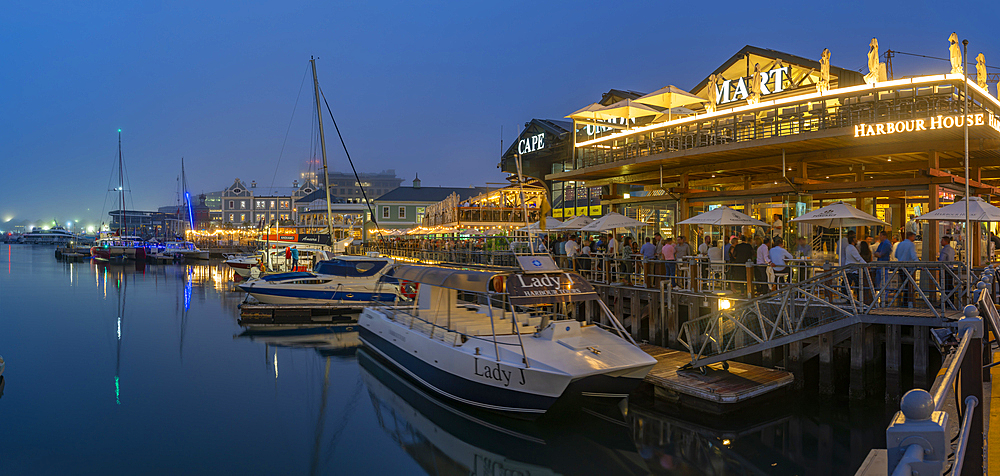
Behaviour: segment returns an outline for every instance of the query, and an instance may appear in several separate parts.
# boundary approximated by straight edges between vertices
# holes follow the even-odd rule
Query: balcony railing
[[[652,127],[637,133],[614,137],[615,131],[603,133],[607,140],[601,140],[601,134],[590,144],[578,147],[575,161],[571,168],[578,169],[656,154],[683,151],[719,145],[749,142],[776,137],[783,137],[824,130],[848,128],[856,125],[927,118],[939,115],[961,114],[963,110],[963,99],[960,81],[943,80],[935,84],[905,84],[887,88],[865,89],[844,94],[826,96],[806,95],[801,102],[788,101],[749,110],[741,109],[728,114],[709,116],[703,120],[695,118],[660,127]],[[988,111],[996,113],[1000,110],[993,101],[981,100],[970,90],[970,114]]]

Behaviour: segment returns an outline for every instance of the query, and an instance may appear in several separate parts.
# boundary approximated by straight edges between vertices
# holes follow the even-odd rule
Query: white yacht
[[[197,248],[193,242],[187,241],[172,241],[164,243],[165,248],[162,252],[180,259],[191,260],[209,260],[209,252]]]
[[[226,257],[225,264],[234,270],[237,275],[244,279],[251,277],[251,269],[259,266],[262,261],[267,271],[292,271],[290,262],[285,259],[285,249],[295,245],[299,251],[298,265],[301,271],[311,271],[314,262],[318,262],[331,256],[330,246],[319,244],[304,244],[293,242],[282,242],[277,244],[272,243],[266,252],[262,250],[255,254],[249,255],[231,255]]]
[[[22,235],[21,241],[28,244],[57,245],[65,245],[75,241],[77,236],[61,227],[57,226],[49,229],[44,229],[37,227],[30,232]]]
[[[238,286],[263,304],[274,304],[333,303],[362,306],[374,301],[391,303],[396,301],[399,291],[399,285],[395,282],[380,283],[385,273],[390,270],[394,260],[388,257],[370,256],[340,256],[334,259],[321,261],[314,267],[313,272],[293,272],[268,275],[242,283]]]
[[[463,403],[492,410],[515,413],[530,418],[542,415],[560,398],[591,397],[624,398],[639,384],[657,361],[638,347],[586,280],[574,273],[560,272],[548,256],[526,256],[536,271],[485,270],[409,265],[397,265],[387,277],[418,284],[418,295],[412,306],[381,306],[364,308],[359,318],[362,342],[425,386],[444,396]],[[558,311],[568,304],[595,300],[613,325],[614,332],[561,315]]]

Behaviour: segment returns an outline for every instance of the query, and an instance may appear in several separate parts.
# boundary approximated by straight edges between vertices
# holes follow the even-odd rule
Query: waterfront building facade
[[[424,223],[424,218],[427,212],[427,207],[434,205],[454,194],[460,201],[487,191],[482,187],[471,187],[467,188],[451,187],[423,187],[417,175],[409,187],[399,187],[380,196],[374,201],[373,208],[377,215],[375,220],[380,228],[397,229],[407,229]]]
[[[221,210],[220,215],[221,225],[227,225],[237,227],[257,226],[262,223],[278,224],[288,226],[293,226],[297,219],[295,201],[315,191],[317,187],[311,183],[299,185],[296,180],[291,187],[258,187],[254,180],[249,187],[237,177],[234,183],[222,191],[220,195]]]
[[[501,229],[521,228],[539,220],[544,216],[547,209],[546,203],[548,191],[541,181],[533,178],[526,179],[523,187],[516,182],[516,177],[511,177],[513,184],[497,189],[489,190],[463,199],[458,193],[453,193],[440,202],[428,206],[421,225],[425,227],[441,226],[450,228],[487,230],[496,228]],[[523,205],[521,198],[523,193]]]
[[[585,183],[587,187],[608,187],[600,203],[619,211],[640,210],[639,216],[649,224],[646,232],[693,233],[684,227],[674,230],[676,222],[724,204],[770,223],[776,218],[786,225],[770,231],[792,237],[811,234],[808,226],[800,229],[788,221],[810,210],[841,199],[892,224],[892,231],[899,231],[907,220],[962,197],[965,187],[963,125],[969,123],[970,185],[973,195],[995,195],[1000,174],[997,150],[1000,145],[1000,101],[969,79],[969,115],[963,114],[965,81],[961,75],[947,73],[894,79],[883,66],[869,76],[829,65],[830,54],[816,51],[815,60],[747,45],[690,91],[705,100],[677,114],[651,114],[629,120],[627,129],[598,118],[574,117],[574,154],[545,180]],[[922,259],[934,259],[941,234],[957,230],[947,223],[921,223]],[[977,261],[985,259],[985,240],[973,239],[972,248]],[[861,229],[859,237],[879,231]]]
[[[139,236],[143,238],[173,239],[177,236],[183,236],[186,227],[176,214],[157,211],[124,210],[124,218],[121,210],[114,210],[109,213],[110,220],[106,230],[121,230],[122,235]]]

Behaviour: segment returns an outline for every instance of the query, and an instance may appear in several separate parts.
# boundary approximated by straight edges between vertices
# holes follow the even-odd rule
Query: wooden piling
[[[914,367],[913,382],[914,387],[921,388],[925,388],[928,383],[928,357],[929,335],[929,328],[925,326],[914,326],[913,331],[913,363]]]
[[[795,381],[792,388],[801,389],[804,383],[803,366],[801,359],[803,345],[801,340],[799,341],[795,341],[788,344],[788,351],[786,357],[786,369],[794,374]]]
[[[640,341],[641,319],[641,304],[638,289],[632,289],[630,296],[630,308],[631,328],[630,330],[633,340]]]
[[[864,359],[865,343],[865,324],[860,323],[854,325],[851,330],[850,357],[850,378],[849,397],[854,400],[860,400],[866,398],[865,381],[865,363]]]
[[[829,332],[820,334],[818,343],[819,347],[819,393],[823,395],[833,395],[835,390],[834,385],[832,361],[833,354],[832,350],[833,346],[833,332]]]
[[[666,291],[666,319],[667,347],[677,347],[677,338],[679,334],[679,330],[677,304],[674,297],[672,285],[668,285]]]
[[[901,355],[901,329],[900,325],[886,325],[886,345],[885,354],[886,384],[886,393],[885,397],[887,402],[897,402],[900,396],[900,380],[899,376]]]

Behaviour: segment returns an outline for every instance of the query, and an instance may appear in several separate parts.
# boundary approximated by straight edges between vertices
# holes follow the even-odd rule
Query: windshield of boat
[[[383,260],[350,260],[336,259],[319,262],[313,270],[317,274],[334,275],[348,277],[366,277],[373,276],[386,267],[389,261]]]

